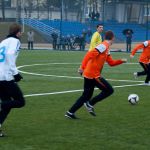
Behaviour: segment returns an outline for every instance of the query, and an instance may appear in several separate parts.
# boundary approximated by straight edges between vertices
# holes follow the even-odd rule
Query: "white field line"
[[[23,73],[24,74],[33,75],[37,76],[50,77],[62,78],[75,79],[84,79],[82,77],[68,76],[53,75],[49,75],[37,73],[28,72],[19,70],[19,72]],[[25,65],[17,67],[19,69],[25,67],[32,66],[47,65],[56,65],[63,64],[61,65],[72,64],[81,64],[79,63],[49,63],[45,64],[37,64]],[[110,81],[126,82],[133,82],[138,83],[136,82],[142,83],[143,81],[128,80],[124,80],[110,79],[106,79]],[[125,63],[128,64],[139,64],[137,63]]]
[[[55,92],[45,93],[33,94],[25,95],[25,97],[41,96],[50,95],[62,94],[71,93],[83,91],[83,89],[78,89],[80,90],[73,90],[65,91]],[[26,74],[34,75],[39,76],[47,76],[52,77],[63,78],[80,79],[84,79],[81,77],[65,76],[54,75],[50,75],[35,73],[23,71],[19,70],[19,72]],[[127,82],[137,82],[135,83],[139,82],[141,83],[141,84],[124,85],[114,86],[112,87],[117,88],[127,87],[138,86],[143,85],[141,82],[143,82],[143,81],[127,80],[122,80],[112,79],[108,79],[106,80],[112,81]],[[63,64],[61,65],[70,64],[81,64],[79,63],[49,63],[45,64],[35,64],[27,65],[19,66],[18,69],[25,67],[32,66],[46,65],[50,65],[55,64],[53,65]],[[125,63],[128,64],[139,64],[137,63]],[[96,87],[95,89],[97,89]]]
[[[29,97],[38,96],[53,95],[63,94],[70,93],[80,92],[84,90],[82,89],[78,89],[80,90],[73,90],[65,91],[55,92],[45,93],[33,94],[25,95],[25,97]],[[113,88],[121,88],[126,87],[139,86],[144,84],[133,84],[131,85],[123,85],[117,86],[113,86]],[[96,90],[99,88],[95,88]]]

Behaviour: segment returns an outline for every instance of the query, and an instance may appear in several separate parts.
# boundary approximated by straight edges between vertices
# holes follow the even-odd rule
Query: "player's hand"
[[[126,57],[125,59],[124,57],[122,60],[123,63],[126,63],[127,61]]]
[[[78,71],[78,72],[81,76],[83,73],[83,69],[79,68]]]
[[[14,75],[14,78],[15,82],[18,82],[24,78],[18,73],[19,74]]]
[[[132,59],[134,57],[131,53],[130,58]]]

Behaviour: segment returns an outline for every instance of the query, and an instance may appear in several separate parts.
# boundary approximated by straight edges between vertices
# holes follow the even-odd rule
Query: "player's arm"
[[[20,81],[22,78],[22,76],[20,75],[16,66],[16,60],[18,53],[17,55],[20,45],[17,41],[12,41],[13,43],[9,45],[7,55],[7,60],[11,73],[12,71],[12,75],[13,75],[16,82]]]
[[[122,64],[122,63],[126,63],[128,61],[126,59],[122,59],[114,60],[110,54],[107,56],[106,62],[111,66],[116,66]]]
[[[139,44],[136,46],[135,47],[132,51],[130,55],[130,58],[133,58],[135,54],[139,49],[143,49],[143,48],[148,46],[148,41],[144,41],[146,42]]]

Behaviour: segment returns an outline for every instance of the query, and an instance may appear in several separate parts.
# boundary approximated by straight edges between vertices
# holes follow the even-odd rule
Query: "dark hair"
[[[98,26],[103,26],[103,24],[97,24],[96,28],[100,27]]]
[[[19,32],[21,32],[21,26],[19,24],[15,23],[13,23],[9,28],[9,35],[15,35]]]
[[[105,40],[112,40],[114,37],[114,33],[111,31],[107,31],[105,34]]]

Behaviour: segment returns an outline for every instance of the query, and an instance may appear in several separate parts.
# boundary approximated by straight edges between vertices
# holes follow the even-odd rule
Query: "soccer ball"
[[[139,99],[139,96],[136,94],[130,94],[128,97],[128,99],[129,103],[134,105],[138,103]]]

